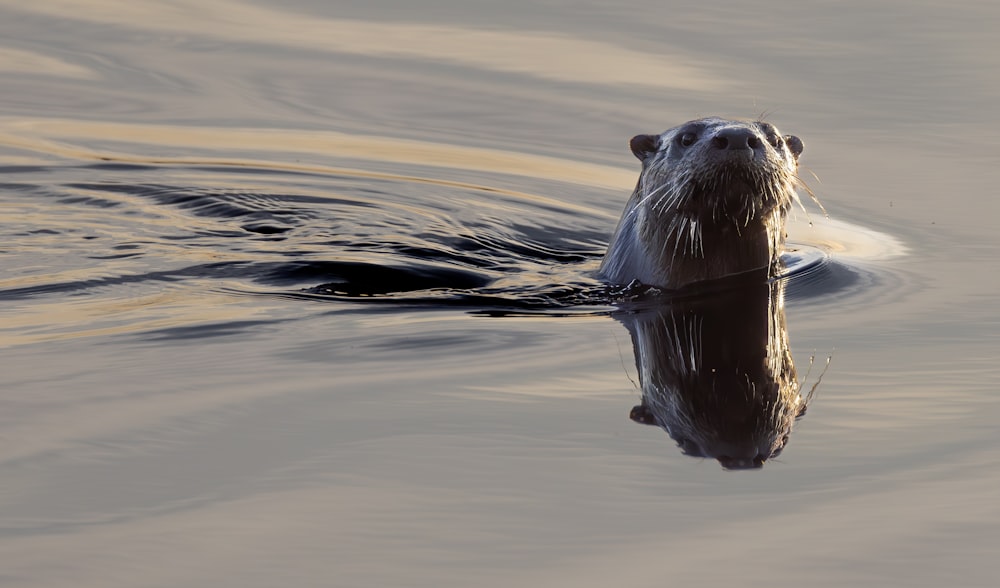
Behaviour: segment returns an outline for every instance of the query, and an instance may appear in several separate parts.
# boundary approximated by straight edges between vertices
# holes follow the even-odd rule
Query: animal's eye
[[[683,147],[689,147],[695,143],[698,138],[696,134],[691,132],[687,132],[681,134],[678,139],[678,143]]]
[[[768,142],[775,148],[779,148],[782,142],[782,138],[775,133],[768,133],[767,138]]]

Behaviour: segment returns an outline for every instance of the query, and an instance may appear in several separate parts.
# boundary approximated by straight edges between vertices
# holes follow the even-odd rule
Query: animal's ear
[[[643,404],[634,406],[631,410],[629,416],[632,421],[642,424],[652,425],[656,424],[655,418],[649,409]]]
[[[657,151],[660,137],[657,135],[637,135],[630,140],[630,148],[633,153],[639,160],[643,161]]]
[[[789,149],[792,153],[796,160],[802,152],[804,147],[803,142],[797,137],[793,135],[786,135],[784,138],[785,142]]]

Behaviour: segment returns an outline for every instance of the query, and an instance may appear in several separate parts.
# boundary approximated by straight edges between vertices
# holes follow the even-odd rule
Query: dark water
[[[722,8],[646,3],[403,3],[388,1],[359,4],[296,2],[50,2],[0,7],[0,318],[0,478],[0,582],[5,586],[323,586],[562,585],[995,586],[1000,579],[999,403],[996,193],[1000,127],[990,114],[1000,95],[999,11],[988,4],[863,3],[789,6],[765,2]],[[677,438],[629,419],[655,369],[633,346],[645,315],[619,303],[591,276],[638,173],[625,141],[705,114],[753,118],[764,112],[776,126],[805,140],[804,175],[830,216],[810,204],[792,220],[788,278],[722,307],[732,314],[742,304],[775,334],[766,349],[788,348],[803,396],[823,373],[806,414],[796,421],[781,452],[756,471],[727,471],[702,451],[716,440]],[[755,332],[734,336],[716,330],[702,341],[708,351],[754,353]],[[649,323],[679,324],[677,316],[722,316],[684,302]]]

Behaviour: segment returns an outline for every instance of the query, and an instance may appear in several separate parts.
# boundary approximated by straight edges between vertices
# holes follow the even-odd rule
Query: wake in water
[[[244,167],[104,163],[60,168],[6,168],[4,176],[24,179],[1,186],[20,205],[22,222],[7,224],[5,239],[13,251],[34,256],[60,246],[47,273],[31,279],[7,280],[0,289],[0,299],[18,299],[170,284],[172,288],[207,287],[220,291],[356,303],[461,308],[489,314],[519,313],[607,313],[619,302],[637,294],[609,288],[592,277],[604,253],[613,220],[603,212],[555,200],[493,188],[388,175],[294,172]],[[856,273],[836,264],[814,247],[799,246],[784,257],[792,297],[824,295],[849,287]],[[53,173],[71,179],[54,187],[46,181]],[[255,191],[225,187],[259,185]]]
[[[23,180],[0,186],[21,209],[18,221],[3,227],[16,255],[47,260],[43,272],[0,282],[0,300],[34,303],[48,298],[58,303],[34,307],[41,325],[50,323],[51,309],[64,313],[65,300],[82,299],[91,313],[113,317],[83,328],[110,330],[115,322],[128,322],[144,341],[184,341],[261,329],[273,324],[271,316],[220,319],[217,308],[204,303],[206,293],[222,293],[228,303],[251,296],[330,302],[355,315],[370,309],[457,309],[477,315],[611,315],[630,331],[643,398],[632,412],[633,421],[661,426],[688,455],[716,458],[726,468],[755,468],[779,454],[807,400],[801,398],[784,323],[785,291],[804,300],[846,290],[858,275],[812,246],[795,245],[784,256],[785,273],[773,280],[763,271],[695,284],[673,292],[642,286],[610,287],[595,278],[614,219],[597,211],[545,198],[481,187],[366,174],[274,173],[254,168],[103,164],[58,169],[59,176],[77,176],[54,186],[45,182],[52,168],[8,170]],[[746,403],[733,404],[731,390]]]

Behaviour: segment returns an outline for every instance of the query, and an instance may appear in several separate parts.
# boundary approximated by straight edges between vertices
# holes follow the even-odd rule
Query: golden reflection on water
[[[570,183],[601,185],[621,191],[635,180],[633,171],[557,158],[418,141],[348,135],[343,133],[148,125],[55,119],[12,119],[0,119],[0,145],[76,161],[179,165],[214,165],[333,174],[483,190],[523,201],[592,216],[615,216],[607,211],[535,194],[449,180],[294,163],[295,154],[375,160],[455,170],[510,174]],[[202,323],[236,321],[253,316],[253,307],[233,304],[232,297],[193,294],[190,290],[179,291],[158,283],[158,292],[138,291],[131,298],[38,302],[21,305],[6,318],[0,333],[0,348],[89,337],[106,337]],[[119,192],[115,197],[141,214],[121,230],[100,221],[103,211],[93,211],[90,206],[67,204],[57,213],[47,208],[41,211],[28,206],[16,216],[34,230],[50,228],[55,236],[49,239],[41,235],[32,241],[33,253],[44,259],[60,255],[62,231],[68,224],[81,229],[98,227],[104,235],[122,243],[147,239],[145,254],[155,249],[169,249],[169,257],[192,263],[213,263],[244,258],[225,250],[176,247],[161,243],[154,237],[177,226],[191,230],[204,223],[206,231],[215,228],[212,221],[199,219],[179,210],[155,205],[142,197]],[[127,262],[104,261],[97,276],[93,267],[50,269],[40,275],[29,272],[0,279],[0,286],[7,290],[37,287],[49,283],[75,283],[115,274],[115,267],[121,262],[124,275],[137,271]],[[134,155],[152,151],[226,153],[227,157],[167,157]],[[239,156],[248,152],[289,153],[286,161],[265,161]],[[98,137],[104,142],[126,145],[121,152],[86,147]],[[73,186],[73,195],[88,195],[91,191],[85,186]],[[215,179],[199,176],[198,185],[209,186]],[[94,197],[107,197],[98,190]]]
[[[0,69],[10,80],[0,131],[3,164],[43,166],[7,176],[13,205],[1,215],[28,228],[65,230],[6,243],[56,290],[53,296],[10,297],[0,308],[0,343],[4,348],[0,577],[3,586],[267,585],[454,585],[472,576],[486,586],[636,583],[720,585],[751,579],[770,585],[994,585],[999,472],[996,442],[995,279],[988,269],[993,245],[988,148],[968,149],[970,136],[992,147],[982,114],[993,102],[990,14],[910,4],[898,11],[767,5],[743,9],[604,4],[648,25],[645,40],[630,30],[608,30],[595,41],[570,3],[545,3],[544,13],[520,15],[566,32],[502,30],[470,5],[467,26],[383,21],[382,3],[368,6],[368,21],[287,14],[278,2],[165,0],[8,2]],[[912,267],[917,280],[858,285],[878,296],[807,301],[791,320],[800,350],[836,353],[829,379],[785,463],[762,476],[738,478],[674,459],[675,450],[626,420],[634,399],[622,329],[606,320],[479,318],[453,312],[340,312],[331,305],[212,291],[233,281],[194,277],[176,282],[101,282],[101,277],[142,274],[201,255],[249,256],[206,242],[152,240],[143,255],[79,269],[58,240],[99,235],[90,248],[182,231],[189,236],[218,221],[129,192],[102,196],[125,204],[116,209],[71,202],[106,181],[152,186],[255,192],[262,181],[335,198],[338,182],[264,173],[285,170],[488,189],[450,180],[515,173],[523,190],[545,192],[533,178],[607,188],[621,202],[596,211],[611,229],[638,171],[622,145],[621,168],[559,159],[558,140],[536,141],[538,134],[583,123],[578,140],[595,142],[623,120],[666,116],[647,107],[652,95],[679,113],[744,105],[784,108],[806,140],[811,163],[832,180],[821,195],[834,215],[881,226],[906,238],[914,255],[877,273]],[[365,86],[333,108],[318,107],[333,78],[346,85],[370,73],[389,82],[409,82],[433,71],[408,106],[437,115],[493,86],[517,85],[521,96],[481,127],[522,116],[546,126],[503,138],[510,149],[552,149],[553,157],[443,145],[412,128],[416,141],[390,139],[404,105],[366,103]],[[331,126],[329,112],[387,136],[216,127],[223,124]],[[424,122],[439,133],[470,122],[487,104]],[[208,127],[73,122],[79,117],[157,121],[198,120]],[[559,114],[532,109],[533,100],[565,101],[577,89],[581,103]],[[86,169],[101,160],[165,165],[151,171]],[[60,296],[60,284],[96,277],[90,296]],[[887,241],[872,232],[870,240],[834,256],[874,255]],[[666,13],[689,45],[650,32]],[[350,62],[314,84],[316,58]],[[260,168],[237,179],[192,163]],[[444,105],[427,96],[438,78],[457,93]],[[835,225],[833,237],[805,236],[832,251],[849,241]],[[257,260],[264,248],[300,245],[232,242]],[[37,277],[0,275],[3,288],[36,285]],[[495,190],[542,203],[544,196]],[[294,79],[264,79],[279,68]],[[416,341],[445,342],[419,351]]]
[[[80,79],[96,79],[97,75],[89,69],[73,64],[69,62],[34,52],[6,47],[0,47],[0,72],[39,75],[47,75]]]
[[[555,81],[612,85],[628,84],[702,91],[718,91],[732,85],[730,79],[710,72],[717,67],[695,62],[690,58],[639,51],[608,43],[552,32],[531,32],[412,23],[382,22],[326,18],[316,15],[301,15],[235,0],[219,0],[209,4],[191,1],[166,2],[153,0],[130,2],[75,0],[54,0],[22,5],[17,9],[59,18],[69,15],[76,19],[174,35],[183,38],[198,36],[234,42],[263,43],[374,57],[406,58],[450,63],[492,71],[517,73]]]
[[[3,326],[0,330],[0,348],[89,337],[106,337],[208,323],[224,323],[249,319],[261,313],[261,307],[232,304],[234,297],[216,294],[192,293],[188,291],[167,290],[128,298],[71,300],[60,298],[47,302],[14,307],[3,315]]]
[[[229,153],[252,150],[294,153],[325,154],[330,156],[513,175],[624,190],[634,183],[636,174],[633,170],[538,155],[392,138],[353,135],[328,131],[301,131],[148,125],[52,119],[0,119],[0,145],[45,152],[74,159],[107,160],[141,163],[188,163],[232,165],[257,165],[274,169],[342,174],[344,170],[271,161],[252,161],[233,158],[183,157],[144,157],[104,150],[98,151],[75,145],[71,141],[89,142],[98,137],[105,141],[141,144],[145,147],[211,150]],[[577,205],[512,191],[503,191],[510,195],[571,209]],[[391,177],[374,172],[352,172],[369,177]],[[587,213],[605,215],[601,210],[578,207]],[[444,182],[451,185],[464,185],[456,182]],[[417,182],[421,178],[406,178]]]

